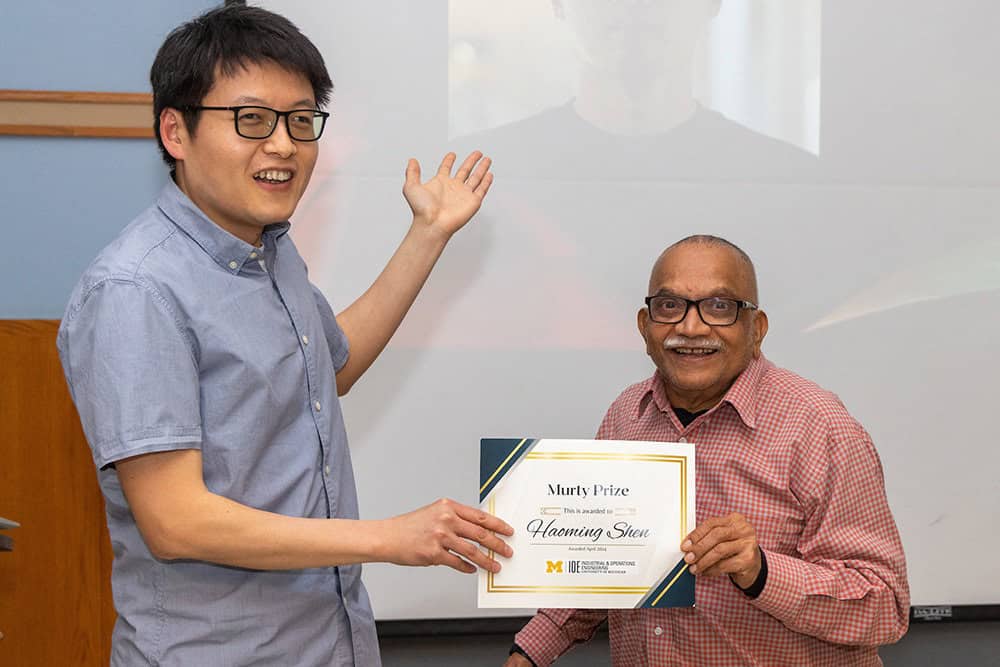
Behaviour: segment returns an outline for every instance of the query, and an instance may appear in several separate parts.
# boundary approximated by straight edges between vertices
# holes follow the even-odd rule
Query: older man
[[[879,665],[877,646],[897,641],[907,630],[909,594],[902,547],[885,495],[881,465],[869,435],[832,393],[765,360],[760,347],[769,327],[766,314],[759,309],[755,271],[750,258],[735,245],[714,236],[692,236],[669,247],[654,264],[645,307],[638,312],[638,327],[657,370],[651,378],[627,388],[610,407],[598,431],[598,439],[695,442],[697,461],[697,526],[680,545],[691,572],[696,575],[696,607],[690,608],[610,611],[543,609],[519,632],[507,667],[548,665],[575,644],[587,641],[606,618],[609,622],[613,664],[624,667],[660,665]]]

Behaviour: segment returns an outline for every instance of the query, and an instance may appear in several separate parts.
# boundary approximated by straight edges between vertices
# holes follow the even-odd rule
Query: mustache
[[[671,336],[663,341],[663,349],[670,350],[680,348],[697,348],[710,349],[718,351],[723,351],[725,347],[722,341],[705,338],[689,338],[681,336]]]

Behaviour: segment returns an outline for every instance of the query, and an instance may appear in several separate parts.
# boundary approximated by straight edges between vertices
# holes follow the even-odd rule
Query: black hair
[[[328,102],[333,85],[319,50],[292,22],[282,16],[263,9],[234,3],[211,10],[173,30],[159,49],[150,71],[150,79],[153,91],[154,133],[163,158],[173,172],[176,165],[174,158],[166,151],[159,133],[160,115],[164,107],[181,110],[187,129],[194,135],[200,114],[188,108],[199,105],[214,85],[217,72],[230,77],[240,69],[252,64],[274,63],[309,80],[317,103],[322,107]]]

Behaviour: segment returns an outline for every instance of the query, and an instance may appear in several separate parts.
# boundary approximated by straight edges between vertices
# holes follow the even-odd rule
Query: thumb
[[[409,187],[419,185],[421,174],[420,166],[417,160],[411,157],[408,161],[405,173],[405,182],[404,187]]]

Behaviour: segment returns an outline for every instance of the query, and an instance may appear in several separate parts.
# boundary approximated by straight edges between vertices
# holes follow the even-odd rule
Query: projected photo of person
[[[819,0],[791,3],[784,0],[668,0],[656,1],[535,0],[513,4],[507,11],[520,15],[518,21],[483,21],[476,2],[451,3],[450,128],[460,148],[470,145],[483,146],[516,177],[576,179],[676,179],[702,181],[798,182],[815,178],[819,117]],[[603,169],[594,169],[595,160],[601,160]]]
[[[476,233],[463,240],[470,247],[443,264],[428,290],[433,305],[412,316],[396,341],[413,346],[531,348],[629,349],[631,334],[617,309],[630,302],[635,266],[627,261],[648,244],[691,231],[708,219],[717,232],[741,239],[766,237],[775,220],[813,220],[803,209],[809,202],[789,195],[789,186],[815,182],[819,159],[819,0],[746,0],[514,0],[500,16],[486,3],[465,0],[449,4],[449,120],[453,151],[477,147],[492,157],[500,186]],[[528,325],[511,330],[505,323],[513,312]]]

